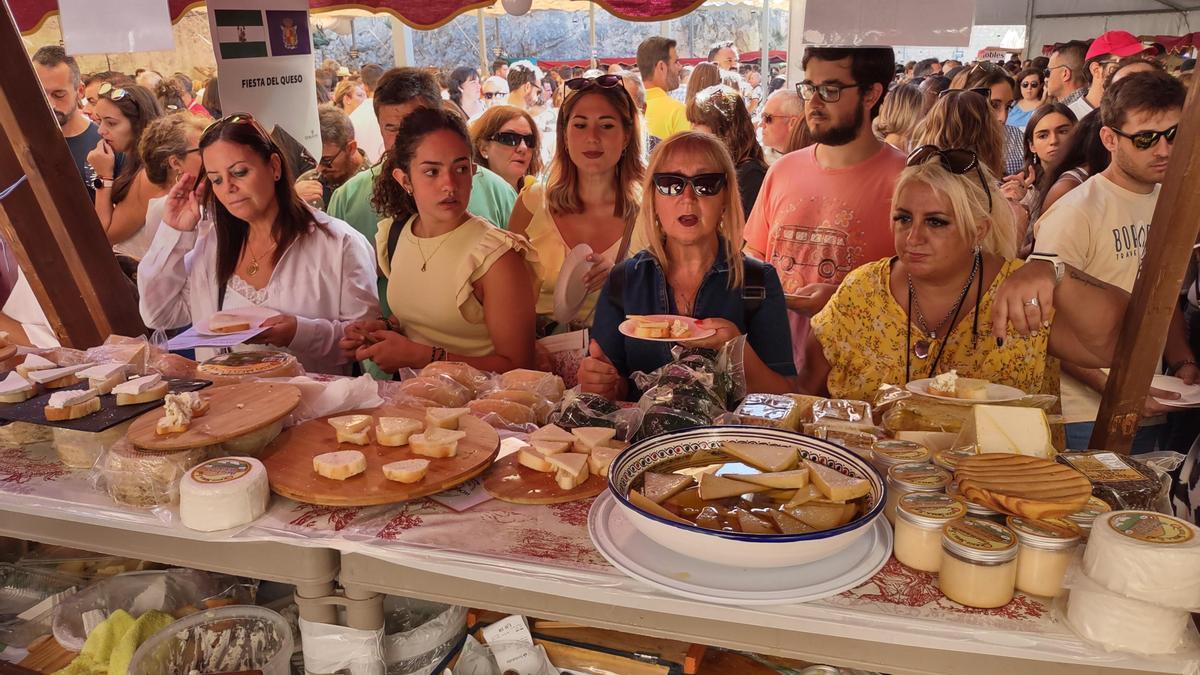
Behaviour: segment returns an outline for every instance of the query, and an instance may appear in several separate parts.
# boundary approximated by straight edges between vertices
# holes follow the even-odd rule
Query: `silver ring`
[[[1026,306],[1039,307],[1040,305],[1039,299],[1035,297],[1024,301],[1024,305]]]

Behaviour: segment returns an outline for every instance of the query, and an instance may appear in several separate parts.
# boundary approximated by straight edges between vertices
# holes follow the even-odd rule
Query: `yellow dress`
[[[859,268],[848,275],[825,308],[812,319],[812,329],[831,368],[826,382],[832,397],[868,400],[882,384],[905,385],[907,313],[891,294],[889,283],[892,259],[882,259]],[[962,376],[980,378],[1017,388],[1027,393],[1047,393],[1057,395],[1056,370],[1048,353],[1048,330],[1026,339],[1010,332],[1003,347],[998,347],[991,329],[990,313],[996,290],[1024,262],[1012,260],[1005,262],[990,288],[984,290],[978,309],[978,332],[973,338],[973,311],[962,316],[948,337],[938,367],[938,374],[955,368]],[[933,341],[930,356],[923,360],[911,355],[911,380],[930,377],[929,369],[943,341]],[[921,333],[915,324],[912,329],[913,344]]]
[[[496,351],[484,318],[484,309],[474,293],[474,283],[480,280],[503,255],[512,249],[521,255],[529,267],[536,294],[539,263],[526,238],[497,228],[482,218],[472,217],[455,229],[438,237],[418,238],[411,232],[415,214],[405,222],[390,264],[386,259],[388,233],[392,225],[388,219],[380,223],[376,244],[379,265],[389,279],[387,296],[389,305],[407,337],[421,344],[441,347],[454,354],[473,357],[492,355]]]

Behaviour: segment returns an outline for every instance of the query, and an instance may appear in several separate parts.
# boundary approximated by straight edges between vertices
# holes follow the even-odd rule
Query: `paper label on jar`
[[[1011,548],[1016,544],[1015,537],[1007,528],[985,520],[973,518],[968,518],[946,525],[945,536],[956,543],[972,548],[988,551],[1000,551]]]
[[[1067,518],[1086,520],[1093,520],[1100,515],[1111,511],[1113,507],[1097,497],[1092,496],[1082,509],[1071,515]]]
[[[1094,482],[1144,481],[1145,477],[1129,465],[1114,453],[1098,453],[1093,455],[1081,456],[1065,456],[1070,465]]]
[[[877,453],[896,460],[911,461],[923,461],[928,459],[929,451],[921,445],[910,441],[894,440],[887,440],[874,443],[873,450]]]
[[[1063,519],[1056,518],[1041,520],[1035,520],[1014,516],[1008,520],[1011,527],[1036,536],[1051,539],[1073,539],[1079,537],[1079,532],[1075,525]]]
[[[898,506],[905,511],[921,517],[950,520],[960,518],[966,514],[966,506],[962,501],[941,494],[914,493],[903,496]]]
[[[939,488],[945,485],[949,480],[948,474],[940,468],[927,464],[918,465],[902,465],[894,467],[888,473],[895,481],[922,487],[934,487]]]
[[[252,469],[251,465],[243,460],[232,458],[224,458],[207,462],[193,469],[192,478],[198,482],[212,484],[228,482],[239,478],[248,474]]]
[[[1109,517],[1108,525],[1121,534],[1139,541],[1154,544],[1163,544],[1170,545],[1186,543],[1194,537],[1194,531],[1184,523],[1172,517],[1153,513],[1119,513]]]

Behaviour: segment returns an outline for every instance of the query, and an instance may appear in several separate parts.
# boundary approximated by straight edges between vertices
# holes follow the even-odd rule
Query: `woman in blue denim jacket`
[[[746,334],[745,367],[749,391],[763,392],[790,391],[795,374],[784,297],[778,277],[772,266],[741,254],[744,221],[733,164],[727,149],[714,136],[699,132],[683,132],[659,144],[653,152],[643,194],[640,222],[650,247],[615,267],[601,292],[593,326],[590,354],[581,364],[578,378],[583,390],[618,400],[637,397],[628,376],[635,371],[651,371],[671,361],[670,343],[628,338],[617,330],[627,315],[674,314],[702,319],[699,326],[716,330],[716,334],[702,341],[688,342],[688,346],[719,347],[739,335]]]

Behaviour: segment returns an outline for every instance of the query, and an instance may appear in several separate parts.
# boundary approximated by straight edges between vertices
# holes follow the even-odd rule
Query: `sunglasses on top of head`
[[[988,212],[991,213],[993,206],[993,198],[979,163],[977,154],[973,151],[965,149],[941,149],[934,145],[923,145],[912,151],[907,158],[906,165],[910,167],[924,164],[935,157],[945,169],[957,175],[963,175],[974,169],[977,174],[981,185],[988,198]]]
[[[521,134],[514,132],[498,132],[491,137],[492,141],[511,147],[517,148],[522,141],[528,149],[533,150],[537,149],[537,137],[533,134]]]
[[[1130,134],[1113,127],[1108,127],[1117,135],[1130,140],[1134,147],[1139,150],[1147,150],[1156,146],[1160,137],[1165,138],[1168,144],[1173,144],[1178,130],[1178,125],[1175,125],[1165,130],[1157,131],[1143,131]]]
[[[607,74],[591,78],[583,77],[572,78],[565,81],[565,86],[572,91],[585,91],[594,88],[614,88],[623,86],[623,80],[622,76],[615,74]]]
[[[701,197],[711,197],[719,195],[723,190],[726,184],[725,173],[708,173],[691,176],[674,173],[655,173],[652,177],[652,182],[658,193],[664,196],[676,197],[683,194],[687,185],[691,185],[695,194]]]
[[[114,87],[110,82],[105,82],[99,89],[97,93],[99,97],[106,98],[113,101],[118,101],[122,100],[128,96],[129,92],[125,88]]]
[[[251,125],[264,137],[269,139],[270,135],[265,130],[250,113],[233,113],[212,122],[206,127],[201,136],[201,145],[204,145],[204,139],[208,137],[210,133],[228,125],[235,125],[247,124]]]
[[[937,93],[938,98],[942,98],[954,92],[964,92],[964,91],[976,93],[982,96],[986,99],[990,99],[991,92],[989,88],[985,87],[974,87],[976,88],[964,89],[946,89]]]

